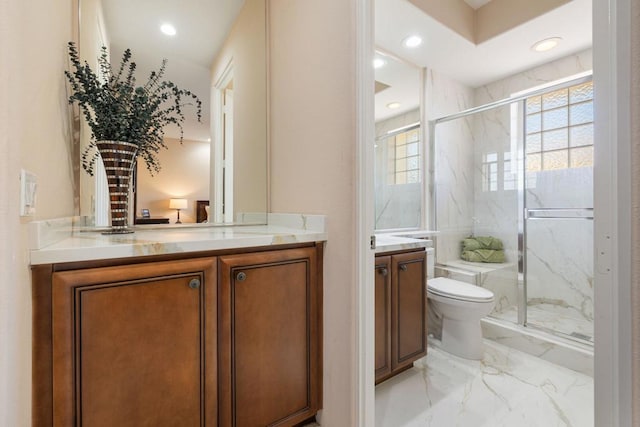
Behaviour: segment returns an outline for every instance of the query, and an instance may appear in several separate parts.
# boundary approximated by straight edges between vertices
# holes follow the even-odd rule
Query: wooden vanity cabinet
[[[392,323],[391,318],[392,314],[391,311],[392,307],[391,300],[392,293],[391,284],[391,256],[377,256],[375,259],[375,377],[376,381],[383,378],[388,377],[391,372],[391,343],[392,335],[391,331]]]
[[[53,426],[167,426],[172,425],[215,426],[217,418],[216,319],[216,258],[201,259],[55,272],[52,279],[53,376]]]
[[[427,351],[427,335],[426,254],[424,250],[390,254],[376,256],[375,269],[375,380],[377,384],[411,367],[414,361],[425,356]]]
[[[321,406],[322,374],[322,243],[300,247],[230,254],[220,251],[189,258],[185,255],[163,256],[157,261],[139,258],[126,265],[126,260],[102,261],[62,265],[46,265],[33,267],[34,343],[33,426],[40,426],[133,426],[237,426],[241,427],[292,426],[313,418]]]
[[[244,255],[223,256],[219,258],[219,308],[220,406],[220,426],[256,427],[261,426],[293,426],[312,417],[319,408],[319,381],[318,305],[317,266],[312,248]]]

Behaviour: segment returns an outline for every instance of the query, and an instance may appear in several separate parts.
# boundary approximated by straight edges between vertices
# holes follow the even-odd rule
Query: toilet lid
[[[459,281],[443,277],[431,279],[427,280],[427,288],[429,292],[440,296],[453,298],[461,300],[483,302],[493,300],[494,296],[492,292],[482,287]]]

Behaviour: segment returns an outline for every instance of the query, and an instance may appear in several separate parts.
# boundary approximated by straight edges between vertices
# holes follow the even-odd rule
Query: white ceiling
[[[407,0],[375,0],[375,39],[377,47],[419,67],[427,67],[444,74],[470,87],[477,87],[591,47],[592,43],[592,13],[591,0],[573,0],[566,4],[478,45],[474,44],[438,22],[413,5]],[[548,37],[562,37],[562,42],[557,48],[545,53],[534,52],[530,48],[535,42]],[[402,47],[402,39],[413,34],[420,34],[425,42],[413,51]],[[403,85],[403,76],[399,75],[397,80],[388,75],[386,83],[393,87],[382,92],[389,97],[395,85]],[[467,3],[482,3],[486,0],[467,0]],[[378,117],[378,102],[376,102],[376,121]],[[399,93],[397,101],[402,103]]]
[[[389,85],[390,87],[379,92],[375,97],[375,121],[383,120],[403,113],[414,109],[419,105],[420,99],[420,92],[415,89],[420,87],[420,69],[391,56],[382,54],[378,52],[375,57],[382,59],[386,62],[384,67],[377,69],[375,73],[376,81]],[[389,109],[387,105],[394,102],[400,102],[400,107],[396,109]]]
[[[199,123],[189,115],[185,125],[185,138],[202,141],[209,139],[210,79],[210,65],[221,47],[245,0],[191,0],[187,3],[171,0],[103,0],[106,30],[111,43],[112,62],[118,64],[124,49],[130,48],[138,68],[136,75],[139,83],[143,83],[151,70],[157,70],[165,57],[168,61],[165,79],[172,81],[182,89],[187,89],[195,93],[203,103],[203,123]],[[173,24],[178,32],[174,37],[168,37],[160,32],[160,25],[166,22]],[[177,128],[166,129],[166,137],[179,137]]]

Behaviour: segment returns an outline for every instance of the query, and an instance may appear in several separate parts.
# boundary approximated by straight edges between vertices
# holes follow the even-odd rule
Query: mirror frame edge
[[[271,0],[265,0],[265,75],[266,83],[265,98],[266,121],[265,138],[266,150],[265,155],[266,159],[266,200],[265,206],[266,210],[265,215],[266,224],[269,225],[269,216],[271,213],[271,144],[272,137],[271,122],[271,55],[270,49],[271,41]]]
[[[68,105],[68,115],[70,130],[70,150],[72,170],[73,202],[73,213],[75,217],[81,215],[80,208],[80,175],[81,171],[80,162],[80,107],[75,103]],[[71,0],[71,41],[80,49],[80,29],[81,9],[80,0]],[[65,78],[66,93],[68,97],[69,91],[69,85]],[[70,64],[67,57],[68,68],[70,69]],[[68,53],[65,45],[65,55]]]

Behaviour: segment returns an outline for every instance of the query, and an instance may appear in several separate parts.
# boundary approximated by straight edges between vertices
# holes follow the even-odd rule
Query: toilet
[[[495,304],[494,296],[492,292],[482,287],[467,283],[443,277],[427,279],[427,292],[428,298],[431,302],[431,306],[437,316],[442,318],[442,325],[441,348],[448,353],[468,359],[481,360],[484,353],[480,320],[491,312]]]

